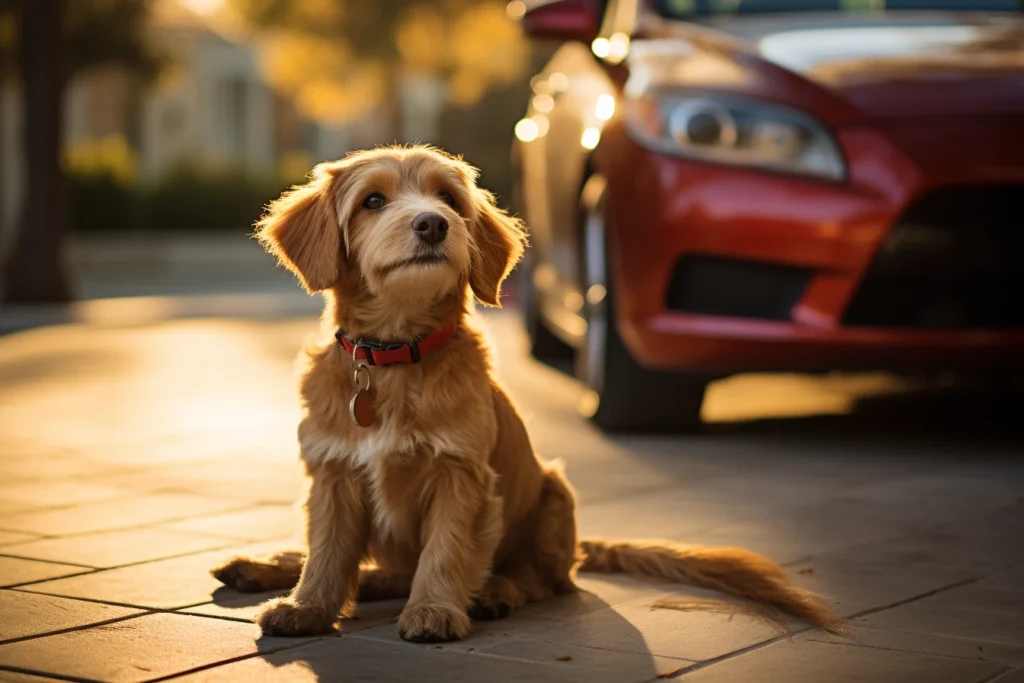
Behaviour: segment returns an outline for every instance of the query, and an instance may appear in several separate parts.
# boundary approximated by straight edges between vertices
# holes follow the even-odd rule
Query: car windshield
[[[658,0],[657,4],[662,15],[673,19],[684,19],[700,16],[727,14],[753,14],[795,12],[847,12],[889,10],[972,11],[1019,11],[1024,0]]]

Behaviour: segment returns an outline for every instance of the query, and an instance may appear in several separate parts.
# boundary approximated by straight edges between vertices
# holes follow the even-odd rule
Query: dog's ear
[[[263,247],[278,258],[281,263],[296,275],[307,292],[312,293],[327,289],[339,279],[341,256],[341,231],[333,189],[337,169],[322,163],[314,169],[307,183],[288,190],[270,204],[266,213],[256,225],[255,235]]]
[[[470,274],[470,286],[477,299],[486,305],[500,307],[500,292],[501,284],[522,256],[526,243],[526,232],[523,222],[496,207],[493,195],[484,190],[476,189],[476,216],[473,239],[474,244]]]

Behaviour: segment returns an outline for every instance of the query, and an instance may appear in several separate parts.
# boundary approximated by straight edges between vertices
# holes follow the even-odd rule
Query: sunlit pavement
[[[736,378],[713,387],[705,412],[712,423],[701,436],[606,438],[576,416],[581,388],[567,376],[527,359],[517,318],[506,312],[488,317],[502,376],[522,410],[540,453],[564,459],[581,501],[581,528],[586,535],[658,537],[756,548],[789,565],[798,583],[827,595],[840,613],[850,617],[848,639],[794,625],[787,634],[745,612],[652,609],[665,592],[705,598],[714,594],[627,579],[583,578],[583,594],[524,609],[504,621],[481,623],[465,642],[435,646],[403,643],[392,622],[400,603],[365,604],[339,637],[297,640],[261,638],[249,620],[257,600],[218,587],[207,570],[225,554],[269,551],[293,546],[301,478],[296,456],[293,358],[316,321],[305,313],[292,319],[271,298],[244,301],[125,300],[88,304],[65,319],[85,322],[30,329],[0,337],[0,643],[0,681],[36,681],[31,676],[124,681],[178,677],[221,680],[645,681],[676,676],[695,681],[916,681],[937,682],[1024,681],[1024,465],[1024,431],[1017,406],[996,398],[935,392],[908,396],[889,378]]]

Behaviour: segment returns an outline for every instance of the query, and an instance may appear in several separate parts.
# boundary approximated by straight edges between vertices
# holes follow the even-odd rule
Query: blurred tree
[[[400,139],[403,128],[400,91],[404,75],[433,77],[443,81],[449,101],[461,106],[474,105],[490,87],[507,85],[521,75],[528,60],[529,48],[518,27],[505,16],[505,0],[230,0],[235,8],[259,30],[264,43],[263,68],[273,87],[294,98],[302,113],[324,123],[347,123],[381,107],[388,117],[393,138]]]
[[[71,77],[91,67],[112,62],[124,64],[149,77],[156,73],[160,60],[151,52],[144,34],[148,7],[146,0],[0,0],[0,26],[18,26],[10,35],[0,30],[0,78],[19,73],[23,92],[26,187],[21,220],[3,269],[0,290],[5,301],[16,303],[58,302],[71,300],[71,289],[64,256],[64,240],[68,220],[65,182],[61,164],[64,92]]]

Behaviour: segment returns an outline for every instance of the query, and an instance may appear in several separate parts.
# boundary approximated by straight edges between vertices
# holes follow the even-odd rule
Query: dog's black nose
[[[412,225],[419,238],[431,245],[435,245],[443,241],[446,237],[448,229],[448,222],[443,216],[437,213],[429,212],[417,215],[413,220]]]

